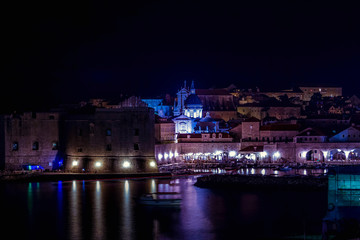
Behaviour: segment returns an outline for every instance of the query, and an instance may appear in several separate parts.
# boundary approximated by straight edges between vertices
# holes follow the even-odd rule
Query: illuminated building
[[[65,169],[69,171],[82,172],[80,171],[101,172],[157,172],[157,167],[150,163],[155,161],[154,150],[154,116],[153,109],[145,107],[124,107],[116,109],[97,109],[93,112],[67,115],[63,128],[65,149]],[[73,165],[74,161],[78,164]]]
[[[73,172],[125,172],[129,173],[140,172],[158,172],[155,162],[154,147],[155,142],[154,135],[154,111],[138,98],[132,97],[117,104],[106,104],[107,108],[90,105],[84,105],[66,110],[60,110],[56,112],[34,113],[15,114],[2,116],[0,120],[0,161],[2,169],[11,170],[18,170],[22,169],[29,170],[45,170],[62,169]],[[96,106],[102,105],[97,101]]]

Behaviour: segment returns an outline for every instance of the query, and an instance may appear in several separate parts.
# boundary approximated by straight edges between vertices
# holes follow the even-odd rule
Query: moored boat
[[[143,205],[160,206],[176,206],[180,205],[182,200],[180,196],[180,193],[176,192],[155,192],[153,193],[148,193],[144,194],[138,198],[136,198],[136,202],[139,204]]]

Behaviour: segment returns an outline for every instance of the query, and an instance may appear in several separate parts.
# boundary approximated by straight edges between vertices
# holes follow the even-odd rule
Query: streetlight
[[[124,169],[125,168],[129,168],[130,166],[130,162],[129,161],[125,161],[123,164]]]

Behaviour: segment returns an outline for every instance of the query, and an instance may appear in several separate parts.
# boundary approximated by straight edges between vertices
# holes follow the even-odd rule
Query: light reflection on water
[[[290,175],[322,175],[327,173],[327,169],[293,169],[279,170],[275,168],[241,168],[237,170],[233,170],[231,169],[229,170],[218,168],[214,169],[195,169],[194,172],[197,173],[207,173],[222,174],[231,173],[229,174],[251,175],[275,175],[279,176]]]
[[[79,198],[80,193],[78,188],[77,187],[77,181],[72,181],[72,188],[69,195],[69,209],[68,213],[69,215],[70,239],[82,239],[81,227],[80,227],[82,223],[81,220],[82,220],[81,215],[80,197]],[[62,197],[62,195],[61,195],[57,197]],[[66,212],[65,215],[67,215]]]
[[[253,192],[243,192],[239,190],[214,190],[195,187],[196,176],[172,179],[111,180],[103,181],[80,181],[45,183],[17,184],[16,194],[12,194],[15,188],[5,188],[1,194],[7,194],[6,202],[0,208],[4,217],[14,212],[7,212],[3,206],[10,206],[9,209],[15,209],[24,206],[29,217],[17,222],[19,227],[23,229],[35,239],[53,239],[54,234],[60,239],[195,239],[228,239],[236,233],[245,239],[252,239],[265,236],[276,236],[284,234],[298,234],[304,232],[303,221],[307,223],[307,232],[321,232],[321,221],[327,206],[326,195],[321,193]],[[180,192],[183,199],[181,207],[175,208],[159,208],[138,206],[133,199],[143,193],[156,191],[163,192]],[[280,226],[288,225],[288,221],[293,223],[286,229]],[[11,208],[12,203],[18,207]],[[23,239],[29,239],[27,234]],[[259,173],[263,174],[262,168]]]
[[[122,211],[119,213],[123,216],[122,220],[121,229],[120,235],[122,235],[124,239],[132,239],[132,230],[131,232],[132,226],[132,210],[130,204],[130,186],[129,180],[125,180],[123,183],[123,198]]]
[[[104,239],[104,236],[106,232],[106,228],[104,226],[104,205],[102,202],[102,193],[101,188],[102,182],[100,181],[96,181],[96,189],[94,192],[94,205],[93,209],[94,213],[93,212],[94,217],[93,238],[94,240],[99,239]]]

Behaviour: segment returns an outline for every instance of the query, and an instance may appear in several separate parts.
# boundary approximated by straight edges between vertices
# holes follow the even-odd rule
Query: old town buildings
[[[185,115],[187,95],[180,95],[186,92],[186,83],[184,88],[177,93],[177,117],[172,118],[175,125],[175,138],[174,143],[158,143],[155,148],[158,164],[187,161],[235,161],[290,162],[324,162],[329,161],[340,164],[360,160],[359,120],[359,103],[356,96],[346,98],[342,96],[342,88],[336,87],[301,87],[291,90],[286,90],[275,92],[262,92],[258,89],[254,91],[245,91],[234,88],[195,90],[202,103],[203,119],[210,118],[218,121],[218,128],[196,128],[202,120],[189,115]]]
[[[120,96],[117,100],[93,99],[68,108],[63,107],[46,112],[35,112],[17,113],[1,115],[0,122],[0,167],[7,170],[30,169],[62,169],[72,172],[155,172],[158,165],[191,161],[227,162],[232,161],[273,162],[331,162],[340,164],[360,161],[360,100],[357,96],[347,97],[342,96],[342,87],[301,87],[291,90],[267,91],[238,89],[233,85],[227,88],[217,89],[196,89],[193,80],[190,86],[185,85],[172,97],[168,95],[163,99],[142,99],[134,96],[128,97]]]

